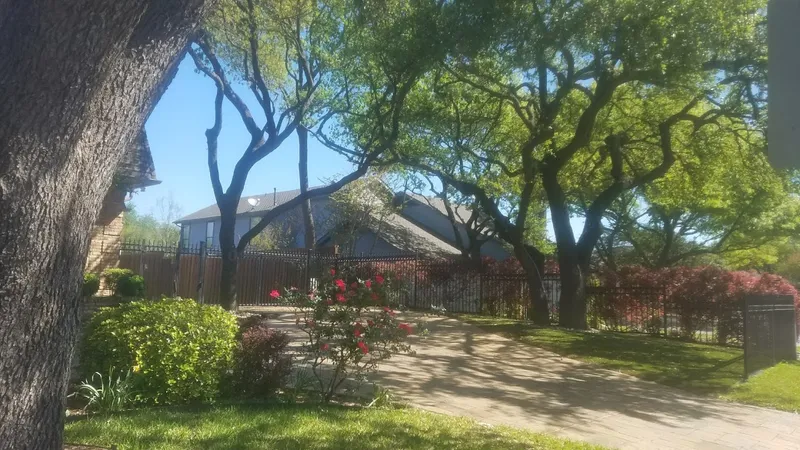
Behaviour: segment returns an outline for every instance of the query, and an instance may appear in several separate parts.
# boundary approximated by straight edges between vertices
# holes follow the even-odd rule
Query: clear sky
[[[205,130],[213,124],[213,107],[215,88],[212,81],[195,70],[191,60],[188,56],[181,64],[178,73],[147,122],[146,127],[157,176],[162,183],[135,194],[132,201],[141,213],[153,213],[158,217],[156,202],[171,195],[181,207],[183,215],[215,203],[208,170]],[[299,188],[297,140],[293,134],[281,147],[258,163],[251,171],[243,195],[269,194],[275,187],[279,191]],[[219,141],[218,158],[223,186],[227,188],[233,168],[249,141],[249,136],[236,110],[225,100],[223,110],[223,126]],[[337,175],[348,173],[352,167],[346,160],[310,138],[309,143],[309,181],[312,186]],[[257,102],[245,85],[236,87],[237,93],[246,101],[258,123],[263,124],[264,117]]]
[[[199,209],[215,203],[208,170],[205,130],[213,124],[213,105],[215,90],[213,82],[195,70],[193,62],[188,56],[181,63],[178,73],[147,122],[146,127],[157,176],[161,183],[134,194],[132,201],[141,214],[153,213],[159,219],[157,201],[171,197],[180,206],[182,215],[187,215]],[[258,163],[250,172],[243,196],[271,193],[275,187],[279,191],[299,188],[297,140],[293,134],[281,147]],[[223,187],[227,187],[233,168],[249,141],[249,136],[236,110],[226,100],[223,104],[223,126],[219,141],[218,159]],[[350,172],[353,167],[343,157],[329,150],[310,137],[309,142],[309,181],[312,186]],[[245,85],[236,86],[237,93],[246,101],[258,124],[264,124],[263,112]],[[582,225],[582,218],[572,219],[573,231],[579,235]],[[552,228],[548,223],[548,234],[553,239]]]

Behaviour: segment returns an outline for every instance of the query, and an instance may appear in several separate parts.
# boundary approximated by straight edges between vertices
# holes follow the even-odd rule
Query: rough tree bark
[[[62,2],[23,0],[0,0],[0,129],[0,325],[0,449],[61,449],[68,370],[77,332],[80,281],[88,249],[89,235],[124,149],[133,142],[177,66],[176,59],[209,3],[203,0],[127,0],[81,0]]]
[[[308,178],[308,129],[301,125],[299,125],[297,131],[299,146],[299,168],[300,190],[301,196],[307,197],[309,183]],[[302,204],[302,212],[304,224],[304,235],[305,247],[309,249],[315,248],[316,244],[316,235],[310,196]]]

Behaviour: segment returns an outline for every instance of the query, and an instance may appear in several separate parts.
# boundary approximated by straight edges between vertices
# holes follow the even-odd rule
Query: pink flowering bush
[[[411,353],[411,348],[406,341],[408,336],[414,332],[412,326],[398,321],[395,311],[386,305],[386,291],[391,281],[383,274],[377,273],[370,279],[359,279],[352,270],[344,269],[339,272],[332,268],[320,281],[318,289],[308,293],[291,290],[286,291],[280,298],[295,308],[296,324],[306,337],[303,348],[308,357],[316,382],[317,389],[323,401],[328,402],[348,379],[363,383],[367,374],[377,370],[379,363],[398,353]]]
[[[665,310],[677,320],[678,334],[687,339],[694,339],[697,332],[715,327],[717,344],[725,344],[742,339],[743,327],[742,307],[747,294],[774,294],[791,295],[795,300],[796,310],[800,310],[800,296],[795,288],[785,279],[776,275],[742,271],[729,271],[715,266],[681,267],[653,270],[638,266],[626,266],[614,273],[603,274],[603,285],[607,287],[619,286],[624,287],[637,286],[663,291]],[[652,307],[638,295],[614,295],[610,302],[597,309],[602,319],[609,322],[641,316],[644,310],[652,311]]]

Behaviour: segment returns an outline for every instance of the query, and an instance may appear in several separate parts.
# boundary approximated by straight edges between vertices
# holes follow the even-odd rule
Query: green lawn
[[[498,333],[559,354],[594,363],[603,367],[620,371],[648,380],[680,388],[700,394],[722,394],[728,391],[743,378],[743,353],[742,349],[699,344],[633,333],[585,332],[553,328],[541,328],[516,320],[479,316],[463,315],[461,319],[488,331]]]
[[[106,446],[116,445],[121,449],[322,449],[469,449],[595,449],[599,447],[505,427],[493,427],[483,426],[469,419],[440,415],[413,409],[365,409],[353,407],[302,405],[238,405],[201,408],[162,408],[142,409],[107,417],[97,416],[70,421],[66,425],[66,442]]]
[[[794,361],[779,364],[766,370],[759,374],[751,377],[744,383],[734,386],[730,393],[724,394],[725,398],[739,402],[775,408],[789,411],[800,412],[800,362]]]
[[[743,383],[743,353],[742,349],[693,343],[633,333],[585,332],[546,327],[539,327],[517,320],[460,314],[459,318],[482,328],[558,354],[593,363],[606,368],[617,370],[648,380],[675,387],[699,394],[719,396],[727,400],[796,412],[800,411],[800,363],[784,363],[766,370]]]

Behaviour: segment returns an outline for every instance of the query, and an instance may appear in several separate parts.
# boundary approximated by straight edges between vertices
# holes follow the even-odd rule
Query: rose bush
[[[353,270],[345,268],[339,271],[332,269],[320,280],[317,291],[303,292],[294,288],[286,290],[279,298],[295,308],[296,324],[306,335],[303,347],[316,380],[316,386],[323,401],[330,401],[348,379],[361,383],[367,374],[376,370],[379,363],[398,353],[411,353],[411,348],[406,342],[406,338],[414,332],[412,326],[398,321],[395,311],[386,305],[386,291],[391,282],[385,275],[378,273],[371,279],[360,279]]]

